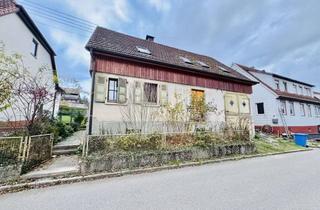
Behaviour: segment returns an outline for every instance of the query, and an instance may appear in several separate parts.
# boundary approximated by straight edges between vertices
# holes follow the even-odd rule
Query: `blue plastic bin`
[[[296,144],[301,146],[305,147],[307,146],[308,134],[299,133],[295,133],[297,134],[294,134],[294,139]]]

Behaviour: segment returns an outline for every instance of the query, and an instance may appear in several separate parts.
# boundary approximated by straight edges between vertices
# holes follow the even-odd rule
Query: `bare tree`
[[[1,110],[1,115],[5,117],[9,125],[15,130],[15,121],[22,121],[25,128],[28,133],[35,133],[35,126],[46,113],[45,110],[51,110],[55,91],[52,72],[48,67],[44,66],[39,69],[34,73],[31,73],[28,68],[25,67],[22,57],[16,54],[11,55],[7,55],[2,51],[0,51],[0,81],[5,81],[0,83],[0,86],[6,87],[6,94],[1,94],[1,104],[5,107]]]

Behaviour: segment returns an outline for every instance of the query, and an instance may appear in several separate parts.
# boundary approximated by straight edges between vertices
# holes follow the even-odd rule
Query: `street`
[[[135,175],[57,186],[14,193],[0,196],[0,210],[29,210],[62,209],[68,210],[111,209],[247,209],[319,209],[320,191],[319,177],[320,173],[320,151],[316,149],[312,151],[265,157],[213,164],[145,174]]]

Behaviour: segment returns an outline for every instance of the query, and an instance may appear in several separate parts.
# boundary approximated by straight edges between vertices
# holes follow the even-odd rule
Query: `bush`
[[[121,136],[117,138],[114,140],[115,148],[126,151],[139,150],[155,150],[160,149],[161,145],[161,135],[159,134],[151,134],[146,136],[138,134],[129,134],[127,135]]]
[[[195,139],[194,146],[203,147],[208,147],[212,146],[217,143],[222,141],[218,136],[213,133],[204,131],[200,131],[195,133],[194,138]]]

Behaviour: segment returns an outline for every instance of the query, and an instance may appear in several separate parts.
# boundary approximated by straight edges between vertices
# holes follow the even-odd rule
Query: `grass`
[[[71,119],[71,117],[67,115],[62,115],[61,117],[61,121],[65,123],[70,123]]]
[[[272,153],[277,152],[284,152],[293,150],[306,149],[306,148],[295,144],[292,140],[286,140],[279,138],[272,138],[271,142],[270,140],[270,137],[268,137],[269,140],[265,139],[260,139],[262,138],[257,139],[256,137],[255,142],[257,148],[257,152],[260,154]]]

